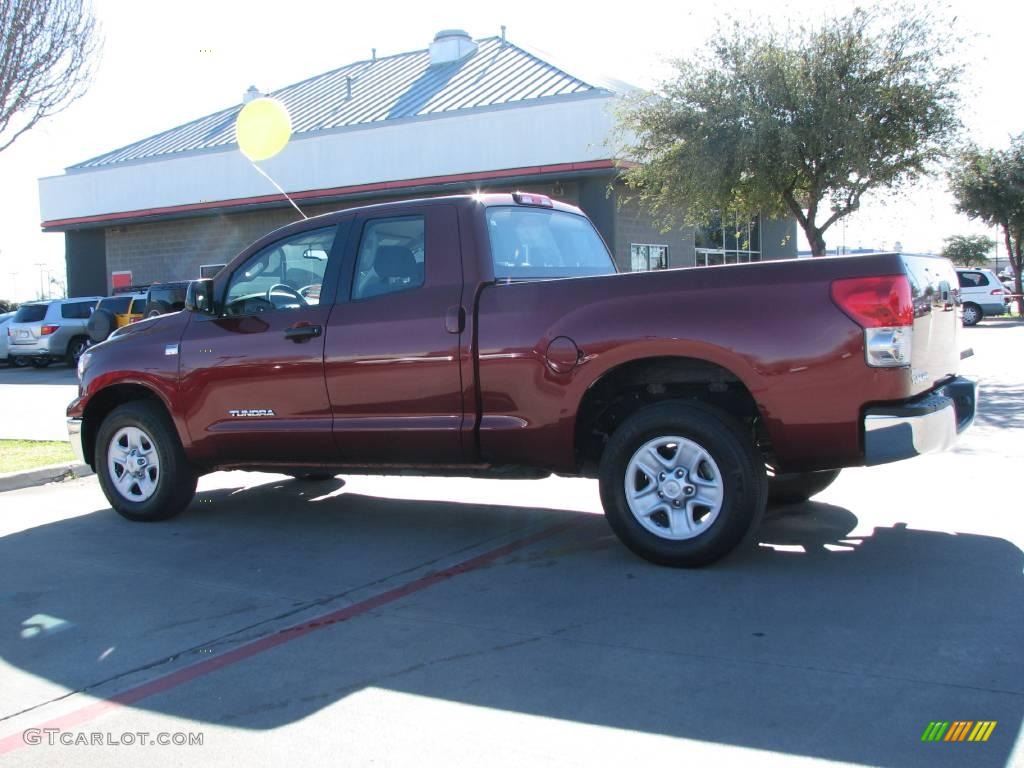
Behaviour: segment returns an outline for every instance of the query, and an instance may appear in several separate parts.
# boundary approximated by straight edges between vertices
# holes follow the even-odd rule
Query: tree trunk
[[[1014,272],[1014,293],[1018,296],[1017,300],[1018,316],[1024,319],[1024,297],[1021,297],[1022,291],[1022,248],[1021,237],[1023,233],[1018,231],[1014,242],[1009,226],[1004,226],[1003,229],[1008,258]]]
[[[805,235],[810,245],[813,257],[822,257],[827,255],[826,244],[822,232],[809,223],[808,226],[804,227]]]

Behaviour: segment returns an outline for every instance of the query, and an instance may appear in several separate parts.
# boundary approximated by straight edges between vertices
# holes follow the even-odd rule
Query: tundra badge
[[[276,416],[276,415],[273,409],[233,409],[228,411],[229,415],[233,417],[255,417]]]

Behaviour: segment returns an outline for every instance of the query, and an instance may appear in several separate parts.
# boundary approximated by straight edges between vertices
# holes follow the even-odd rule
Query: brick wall
[[[677,228],[664,233],[660,232],[649,212],[636,200],[622,201],[621,196],[617,202],[615,232],[614,255],[620,270],[629,271],[631,267],[630,244],[667,245],[668,249],[670,267],[691,267],[695,265],[694,232],[693,228]]]
[[[106,227],[106,255],[105,280],[109,290],[111,271],[131,270],[133,283],[139,285],[157,281],[189,279],[199,277],[201,264],[227,264],[243,249],[270,231],[298,220],[298,215],[292,207],[249,212],[176,219],[150,223]],[[550,184],[523,184],[524,190],[549,195],[570,204],[578,204],[579,190],[576,182],[558,182]],[[309,217],[363,204],[386,202],[394,198],[315,205],[299,205]],[[516,190],[514,186],[486,185],[487,192],[508,192]],[[437,194],[464,193],[471,190],[461,188]]]

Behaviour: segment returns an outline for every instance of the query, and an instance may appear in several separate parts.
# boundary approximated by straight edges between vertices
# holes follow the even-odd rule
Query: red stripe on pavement
[[[554,535],[569,527],[570,523],[563,523],[507,544],[357,603],[322,615],[249,642],[223,653],[133,687],[107,699],[90,704],[36,726],[32,726],[0,739],[0,755],[8,754],[26,746],[23,734],[28,730],[56,729],[63,731],[98,718],[110,710],[135,703],[304,636],[324,627],[343,622],[435,585],[456,576],[475,570],[511,553]]]

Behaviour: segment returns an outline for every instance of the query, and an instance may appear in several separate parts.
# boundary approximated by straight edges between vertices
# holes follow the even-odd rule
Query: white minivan
[[[960,289],[960,294],[963,310],[963,326],[974,326],[986,316],[998,316],[1008,313],[1008,304],[1005,297],[1009,294],[1000,281],[990,269],[974,268],[956,268]]]

